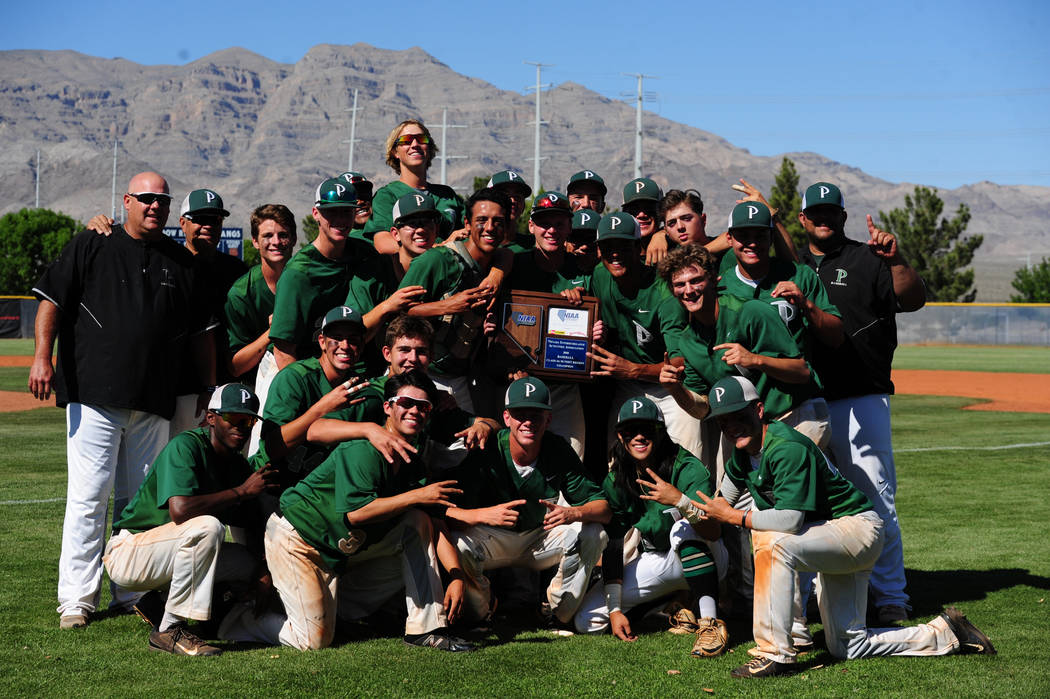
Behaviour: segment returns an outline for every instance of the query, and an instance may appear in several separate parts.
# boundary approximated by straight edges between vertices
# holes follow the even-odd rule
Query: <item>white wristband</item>
[[[622,600],[622,584],[614,583],[607,583],[604,587],[606,606],[609,614],[616,612],[621,612]]]
[[[688,521],[695,524],[701,522],[704,517],[703,511],[699,509],[691,499],[683,493],[676,505],[677,508]]]

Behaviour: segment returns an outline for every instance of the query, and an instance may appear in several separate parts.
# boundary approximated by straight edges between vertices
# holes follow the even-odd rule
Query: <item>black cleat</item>
[[[989,638],[967,619],[956,607],[948,606],[940,616],[947,622],[950,628],[960,642],[959,654],[984,654],[993,655],[997,653]]]

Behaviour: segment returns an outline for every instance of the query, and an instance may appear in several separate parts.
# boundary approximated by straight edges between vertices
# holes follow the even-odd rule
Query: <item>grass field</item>
[[[2,415],[0,425],[0,604],[4,634],[0,647],[0,691],[4,696],[101,694],[109,696],[285,695],[476,696],[651,696],[725,694],[752,696],[1050,696],[1050,601],[1050,539],[1044,535],[1050,512],[1046,483],[1050,477],[1050,431],[1046,415],[961,411],[964,399],[901,395],[893,401],[899,481],[899,506],[914,613],[919,620],[929,619],[946,604],[956,604],[994,640],[1000,655],[993,657],[894,658],[839,662],[821,650],[809,655],[799,675],[760,681],[731,680],[728,670],[746,661],[751,629],[731,625],[733,653],[718,659],[698,660],[687,656],[691,639],[654,631],[627,645],[607,636],[561,638],[536,629],[490,637],[479,652],[457,656],[402,646],[398,629],[384,629],[381,637],[349,642],[323,651],[302,653],[283,648],[239,649],[214,659],[176,658],[147,651],[146,628],[136,617],[103,617],[81,631],[59,632],[54,600],[65,481],[63,411],[51,408]]]

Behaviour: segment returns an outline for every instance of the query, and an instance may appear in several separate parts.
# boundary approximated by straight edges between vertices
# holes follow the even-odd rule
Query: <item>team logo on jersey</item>
[[[650,332],[636,321],[631,321],[634,323],[636,334],[636,343],[640,349],[643,348],[653,340],[653,334]]]
[[[786,325],[790,326],[797,316],[797,310],[793,304],[785,300],[777,300],[770,303],[775,306],[781,318]]]
[[[347,555],[351,555],[357,551],[366,540],[366,533],[360,529],[348,530],[346,537],[339,540],[337,545],[340,551]]]
[[[845,281],[848,275],[847,270],[840,268],[836,268],[835,271],[836,275],[835,280],[830,282],[830,284],[840,286],[847,286]]]

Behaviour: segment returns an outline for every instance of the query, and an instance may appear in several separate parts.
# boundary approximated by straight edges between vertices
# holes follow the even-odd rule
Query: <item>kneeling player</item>
[[[604,597],[598,585],[590,590],[574,620],[578,632],[600,632],[611,626],[612,634],[625,641],[636,640],[625,613],[644,603],[654,601],[680,590],[689,590],[696,606],[678,611],[674,628],[698,635],[692,653],[699,656],[718,655],[726,650],[728,638],[725,625],[717,616],[718,575],[713,555],[715,547],[725,557],[720,543],[704,541],[719,537],[719,527],[712,521],[701,522],[702,514],[683,493],[714,492],[712,475],[699,460],[669,438],[659,407],[644,395],[629,399],[620,409],[617,422],[618,439],[611,451],[612,468],[602,486],[614,516],[607,528],[609,543],[603,556]],[[632,550],[625,550],[625,534],[639,534],[640,541],[631,535]]]
[[[762,677],[788,673],[796,660],[792,631],[798,572],[818,573],[818,601],[828,649],[835,657],[851,659],[887,655],[944,655],[954,653],[996,653],[989,639],[952,606],[929,623],[907,628],[866,629],[865,621],[868,578],[883,546],[884,526],[867,497],[837,473],[813,442],[778,420],[764,422],[764,408],[752,383],[740,377],[726,377],[715,383],[709,395],[711,413],[735,448],[727,464],[720,497],[712,499],[698,492],[708,517],[754,530],[755,594],[753,629],[757,646],[748,652],[756,658],[732,671],[733,677]],[[753,498],[752,510],[740,511],[731,507],[746,490]]]

